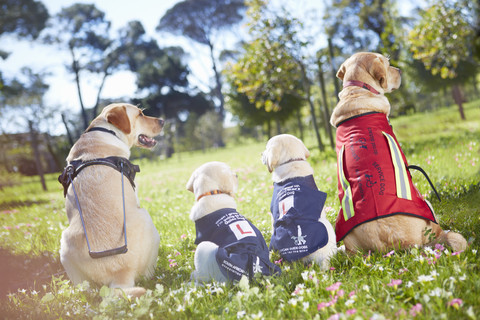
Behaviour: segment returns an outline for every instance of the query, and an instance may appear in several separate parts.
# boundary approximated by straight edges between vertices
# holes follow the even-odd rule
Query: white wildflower
[[[345,301],[345,305],[348,306],[349,306],[355,303],[355,300],[353,299],[349,299]]]
[[[407,288],[408,288],[412,287],[414,283],[411,281],[409,281],[403,285]]]
[[[242,318],[246,315],[246,311],[242,310],[243,311],[238,311],[237,314],[237,319]]]
[[[177,312],[181,312],[185,311],[185,306],[183,305],[179,305],[176,310]]]
[[[435,278],[431,275],[420,275],[417,280],[417,282],[427,282],[435,280],[433,279]]]
[[[442,289],[437,287],[438,288],[436,288],[431,291],[430,291],[429,295],[433,297],[441,297],[443,293],[443,290]]]
[[[435,251],[430,247],[425,247],[424,249],[425,253],[432,255],[435,255]]]
[[[309,302],[303,302],[303,310],[306,311],[307,311],[307,310],[309,307]]]

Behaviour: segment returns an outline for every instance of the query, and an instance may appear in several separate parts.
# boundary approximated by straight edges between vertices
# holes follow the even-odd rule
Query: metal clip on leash
[[[123,228],[125,245],[115,248],[102,251],[91,251],[91,249],[83,217],[83,214],[73,182],[72,176],[74,172],[74,167],[70,165],[66,168],[66,172],[74,193],[77,206],[80,216],[85,236],[90,257],[95,259],[119,254],[125,254],[128,250],[127,245],[126,222],[125,203],[124,188],[124,184],[123,163],[121,163],[122,172],[121,170],[122,191],[123,211],[124,221]]]

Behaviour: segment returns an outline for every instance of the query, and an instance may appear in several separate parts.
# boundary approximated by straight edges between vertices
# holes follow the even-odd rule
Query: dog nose
[[[163,119],[160,118],[158,119],[159,125],[163,127],[163,126],[165,122]]]

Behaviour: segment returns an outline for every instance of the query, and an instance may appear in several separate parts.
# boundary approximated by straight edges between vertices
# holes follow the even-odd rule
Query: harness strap
[[[409,169],[414,169],[421,172],[425,177],[429,183],[431,187],[436,195],[439,201],[441,202],[441,199],[438,193],[430,179],[426,172],[420,166],[414,165],[410,165],[406,168]]]
[[[112,157],[94,159],[85,161],[79,160],[75,160],[70,163],[64,170],[62,174],[58,177],[58,181],[63,185],[64,189],[64,197],[66,197],[67,191],[70,184],[77,175],[85,168],[92,165],[103,165],[108,166],[122,173],[122,180],[124,175],[126,175],[134,189],[136,188],[134,181],[136,173],[141,171],[140,170],[139,166],[131,163],[128,159],[122,157],[110,156]],[[69,179],[71,175],[71,180]]]
[[[73,175],[75,171],[74,167],[71,164],[67,167],[62,175],[65,174],[67,179],[68,183],[72,185],[72,189],[74,193],[76,204],[79,211],[79,214],[82,224],[90,257],[94,259],[120,254],[124,254],[128,251],[127,244],[126,223],[125,200],[124,194],[123,163],[121,163],[120,166],[122,177],[122,189],[123,211],[124,221],[123,225],[124,241],[124,245],[120,247],[115,248],[102,251],[92,251],[90,245],[85,224],[83,217],[83,213],[79,202],[75,187],[73,183]]]

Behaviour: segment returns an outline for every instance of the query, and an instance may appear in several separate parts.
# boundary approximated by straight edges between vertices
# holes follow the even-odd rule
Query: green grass
[[[155,275],[152,279],[142,279],[139,284],[149,289],[146,295],[138,299],[112,297],[107,288],[97,288],[86,284],[72,286],[59,264],[58,252],[61,232],[67,225],[62,188],[56,180],[57,175],[50,175],[47,180],[48,192],[42,192],[37,178],[16,178],[14,183],[0,191],[0,254],[17,263],[23,262],[24,267],[17,267],[30,282],[10,281],[11,288],[19,288],[1,300],[0,312],[4,318],[67,319],[99,318],[186,319],[192,318],[263,319],[327,319],[331,318],[350,319],[476,319],[480,314],[480,236],[480,100],[466,105],[467,121],[460,121],[456,107],[446,108],[433,113],[407,116],[391,120],[394,129],[410,164],[418,164],[426,170],[442,197],[441,203],[436,199],[427,182],[420,173],[413,173],[418,188],[432,202],[442,227],[463,233],[471,245],[464,253],[454,253],[448,248],[417,248],[385,254],[364,252],[351,256],[341,254],[335,257],[330,270],[322,273],[316,265],[282,264],[283,273],[280,277],[259,279],[256,283],[241,282],[236,285],[213,284],[195,288],[190,282],[193,263],[195,232],[194,224],[188,217],[195,198],[184,187],[192,171],[204,162],[216,160],[228,163],[239,175],[239,190],[236,197],[239,211],[252,221],[264,235],[268,244],[270,237],[270,218],[268,214],[272,191],[271,176],[259,160],[265,142],[234,146],[219,150],[178,154],[166,161],[136,161],[142,170],[137,176],[138,193],[142,206],[148,210],[162,237]],[[320,152],[314,148],[314,139],[306,138],[312,154],[310,159],[319,188],[328,193],[327,203],[329,220],[334,223],[339,207],[336,182],[336,157],[333,151]],[[279,260],[278,253],[272,252],[272,260]],[[28,268],[29,263],[38,267]]]

